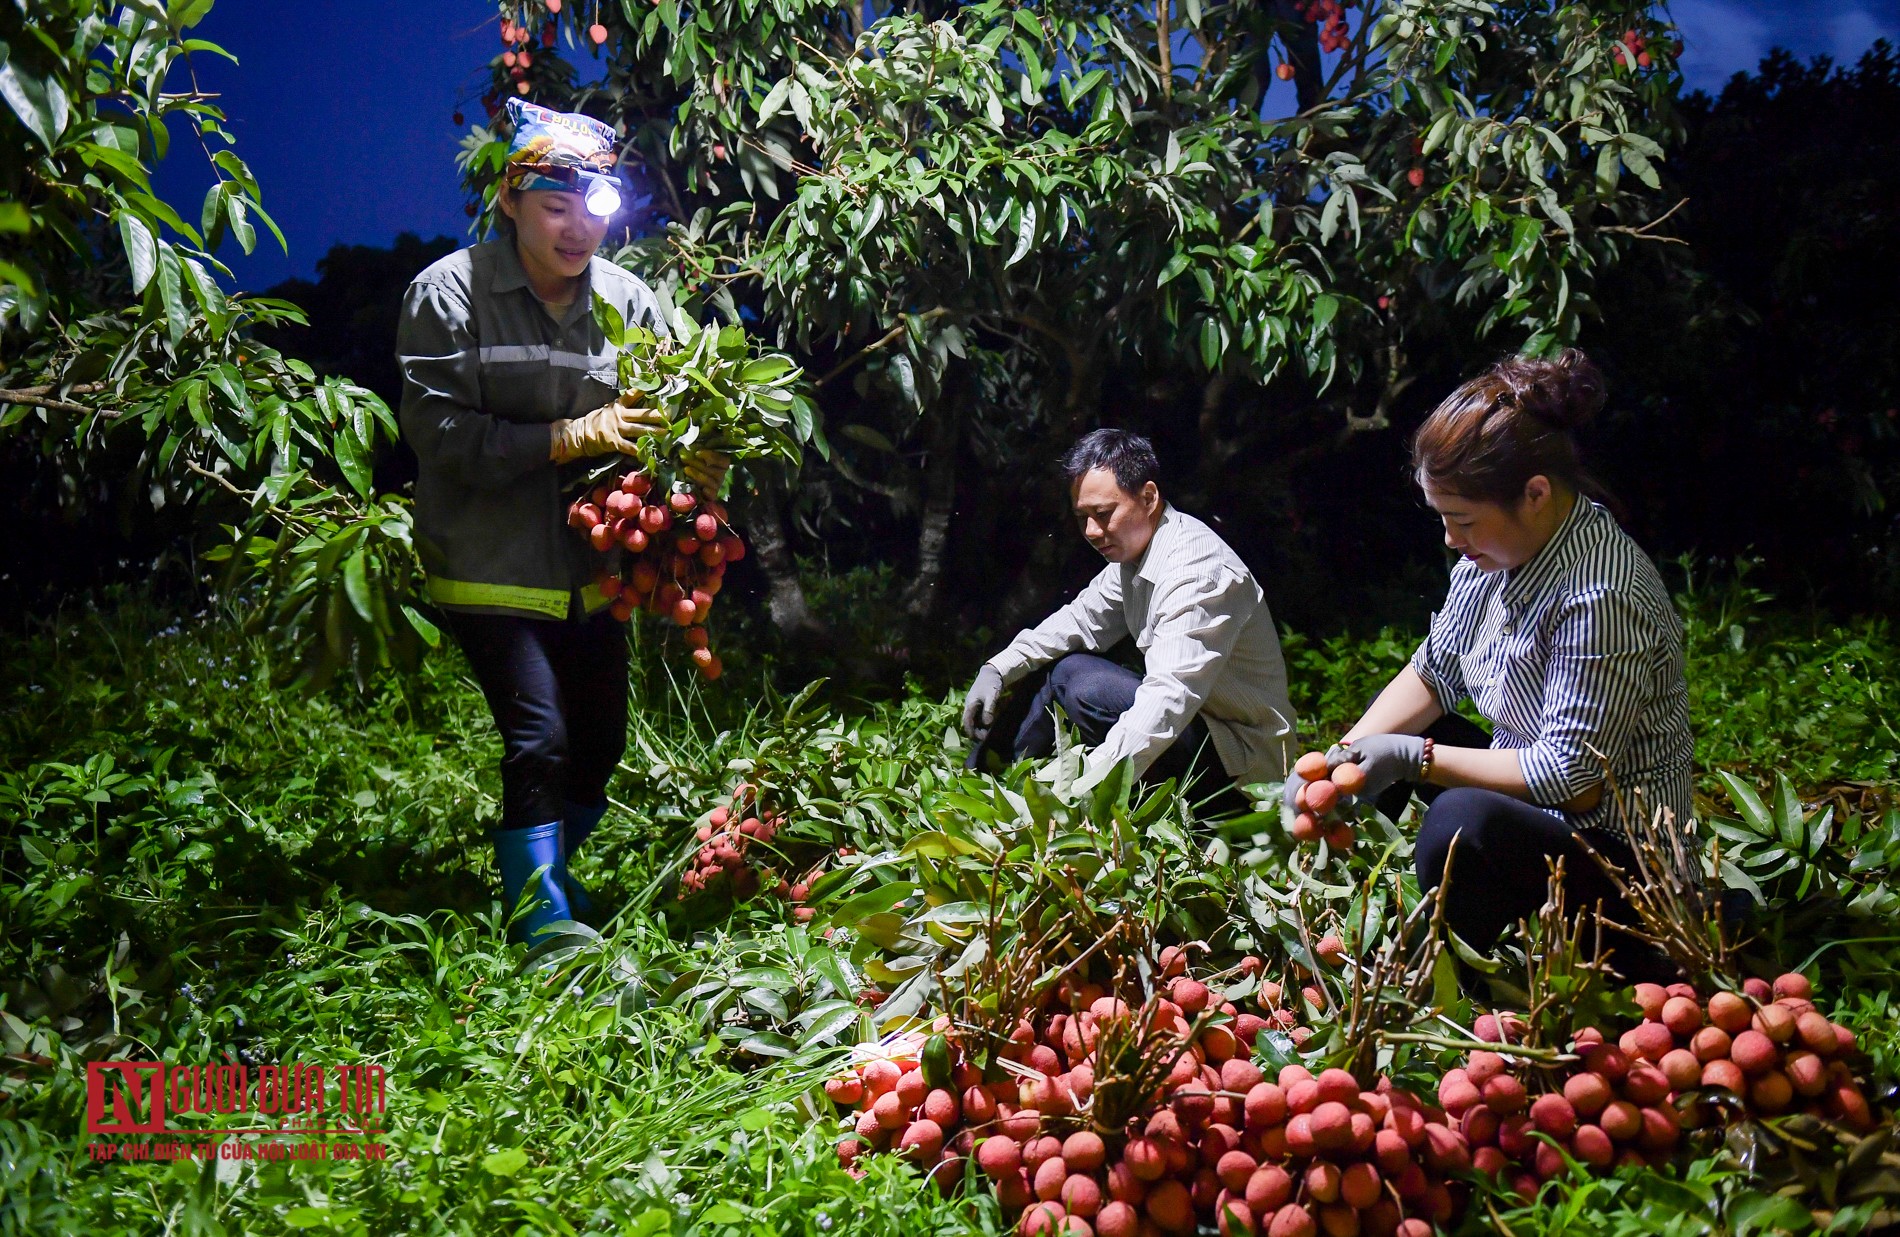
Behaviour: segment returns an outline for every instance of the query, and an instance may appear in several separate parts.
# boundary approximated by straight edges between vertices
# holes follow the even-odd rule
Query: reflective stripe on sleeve
[[[566,590],[559,590],[453,580],[432,576],[428,580],[428,591],[432,600],[444,606],[487,607],[520,610],[557,619],[566,619],[571,596]]]
[[[583,611],[590,615],[611,604],[610,599],[603,594],[597,582],[591,582],[580,590],[580,600]]]
[[[501,345],[485,346],[480,349],[480,361],[484,364],[511,364],[544,363],[556,367],[587,371],[596,368],[599,364],[591,355],[551,349],[547,344],[528,345]]]

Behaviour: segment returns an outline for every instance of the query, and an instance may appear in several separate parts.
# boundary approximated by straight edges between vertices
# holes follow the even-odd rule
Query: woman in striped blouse
[[[1328,757],[1332,763],[1354,758],[1367,774],[1366,792],[1395,818],[1415,788],[1427,804],[1415,852],[1421,888],[1446,883],[1446,920],[1471,946],[1487,950],[1510,924],[1535,913],[1546,897],[1550,859],[1564,859],[1567,904],[1575,911],[1599,902],[1611,917],[1628,921],[1629,909],[1578,839],[1626,871],[1632,860],[1617,796],[1633,811],[1667,810],[1679,826],[1689,821],[1693,743],[1689,727],[1681,623],[1653,563],[1589,492],[1596,488],[1582,465],[1572,431],[1602,408],[1602,376],[1574,349],[1555,360],[1510,359],[1460,387],[1434,411],[1413,439],[1413,472],[1427,502],[1443,520],[1446,545],[1459,554],[1446,600],[1410,664],[1393,679]],[[1654,972],[1661,957],[1616,933],[1619,969]],[[1493,727],[1490,734],[1453,712],[1467,698]]]

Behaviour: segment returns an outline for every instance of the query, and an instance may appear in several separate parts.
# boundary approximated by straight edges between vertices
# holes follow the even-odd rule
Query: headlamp
[[[609,179],[592,177],[583,197],[585,208],[592,214],[603,218],[610,217],[619,211],[622,204],[622,197],[620,191]]]

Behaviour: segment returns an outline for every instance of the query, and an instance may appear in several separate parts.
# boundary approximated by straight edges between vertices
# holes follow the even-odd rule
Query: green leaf
[[[878,451],[890,454],[896,454],[897,449],[888,437],[872,427],[853,423],[839,428],[838,433],[842,436]]]
[[[757,1032],[739,1040],[736,1046],[739,1050],[765,1057],[781,1059],[791,1057],[797,1053],[799,1046],[796,1041],[785,1035],[774,1032]]]
[[[212,8],[216,0],[172,0],[168,14],[168,21],[174,31],[182,31],[196,25]]]
[[[142,294],[151,281],[157,269],[157,239],[145,221],[128,209],[122,209],[117,214],[122,242],[131,270],[134,293]]]
[[[343,576],[345,591],[353,609],[367,623],[375,623],[370,593],[370,587],[366,566],[366,555],[361,545],[343,561]]]
[[[1219,370],[1223,344],[1220,325],[1214,318],[1203,319],[1200,335],[1200,347],[1203,364],[1210,373]]]
[[[430,621],[412,606],[403,602],[399,608],[410,624],[425,643],[432,649],[440,646],[441,634],[437,626]]]
[[[914,1016],[921,1010],[934,991],[936,977],[932,970],[927,967],[920,970],[896,989],[877,1007],[880,1021]]]
[[[1335,190],[1329,197],[1322,211],[1320,227],[1320,239],[1322,244],[1330,243],[1336,234],[1349,190],[1342,187]]]
[[[233,187],[231,182],[221,181],[206,191],[201,211],[200,231],[203,239],[203,246],[208,250],[216,250],[222,238],[224,225],[223,200]]]
[[[1335,316],[1340,306],[1339,298],[1330,294],[1324,294],[1315,299],[1313,315],[1313,330],[1316,337],[1325,330]]]
[[[322,1227],[330,1227],[333,1219],[337,1218],[336,1213],[327,1208],[300,1206],[291,1208],[284,1213],[284,1222],[292,1228],[299,1229]]]
[[[1625,147],[1622,152],[1622,163],[1647,186],[1652,189],[1660,189],[1660,179],[1648,157],[1633,147]]]
[[[801,1021],[809,1020],[804,1028],[806,1037],[810,1042],[821,1043],[835,1038],[858,1023],[860,1011],[854,1003],[848,1000],[838,999],[820,1003],[801,1016]]]
[[[1725,856],[1721,861],[1719,870],[1725,887],[1746,890],[1751,894],[1758,904],[1766,904],[1767,898],[1758,883],[1731,860]]]
[[[619,308],[596,291],[593,295],[593,309],[596,322],[601,328],[606,342],[618,349],[623,349],[628,346],[626,325],[624,317]]]
[[[1792,782],[1783,774],[1778,774],[1775,814],[1778,835],[1783,845],[1792,850],[1805,854],[1807,837],[1805,826],[1806,816]]]
[[[1731,799],[1752,831],[1759,836],[1772,838],[1777,835],[1773,820],[1766,806],[1753,788],[1726,770],[1718,770],[1718,776],[1727,788]]]
[[[357,438],[347,426],[339,429],[332,437],[333,451],[337,463],[349,485],[361,497],[368,499],[373,479],[371,464]]]
[[[1614,194],[1620,179],[1621,169],[1621,161],[1615,148],[1607,145],[1598,150],[1595,171],[1595,186],[1597,194],[1606,197]]]
[[[288,247],[286,239],[279,226],[275,223],[274,219],[259,202],[254,199],[248,203],[248,209],[258,217],[272,233],[281,250],[288,253]]]
[[[794,369],[793,361],[783,355],[769,354],[746,362],[741,372],[741,380],[747,383],[769,383]]]
[[[794,80],[790,75],[779,80],[767,93],[759,105],[757,113],[759,123],[763,124],[770,120],[784,106],[790,95]]]
[[[492,1152],[483,1159],[481,1166],[486,1172],[498,1177],[511,1177],[520,1172],[528,1163],[528,1154],[520,1148],[509,1148],[501,1151]]]
[[[1026,255],[1034,241],[1037,218],[1035,202],[1025,202],[1022,207],[1016,230],[1016,244],[1012,253],[1005,263],[1005,268],[1012,266]]]
[[[183,283],[181,263],[168,245],[160,249],[157,284],[166,318],[167,335],[174,347],[181,344],[190,326],[190,315],[183,299]],[[237,462],[242,462],[229,444],[223,444]]]
[[[0,94],[23,123],[50,152],[66,129],[69,118],[69,106],[66,93],[56,79],[36,77],[11,59],[0,60]]]
[[[623,1237],[654,1237],[654,1235],[671,1229],[672,1213],[660,1208],[651,1208],[635,1219],[631,1226],[622,1230]]]
[[[896,881],[855,895],[845,900],[832,914],[830,922],[842,926],[850,926],[853,922],[872,915],[890,911],[897,903],[916,892],[917,885],[907,881]]]
[[[878,224],[882,222],[885,212],[885,203],[882,194],[873,194],[860,215],[856,230],[858,239],[861,243],[875,234]]]
[[[1291,1039],[1285,1032],[1277,1030],[1263,1030],[1257,1035],[1254,1047],[1254,1056],[1256,1063],[1272,1067],[1275,1071],[1288,1065],[1302,1063],[1302,1059]]]
[[[236,193],[225,196],[225,209],[234,235],[246,255],[253,253],[255,246],[255,227],[248,221],[246,201]]]

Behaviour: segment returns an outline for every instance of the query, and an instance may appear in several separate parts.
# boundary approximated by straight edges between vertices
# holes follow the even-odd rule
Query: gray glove
[[[1299,811],[1295,798],[1307,782],[1290,768],[1287,773],[1283,791],[1283,808],[1286,820],[1290,822]]]
[[[1362,800],[1375,800],[1386,790],[1400,782],[1420,782],[1423,778],[1424,738],[1413,735],[1388,733],[1363,736],[1347,746],[1335,745],[1326,752],[1329,770],[1348,762],[1357,764],[1366,777],[1365,787],[1358,794]]]
[[[1001,673],[986,663],[979,671],[965,701],[962,718],[964,732],[979,743],[986,739],[995,718],[995,713],[1004,686]]]

